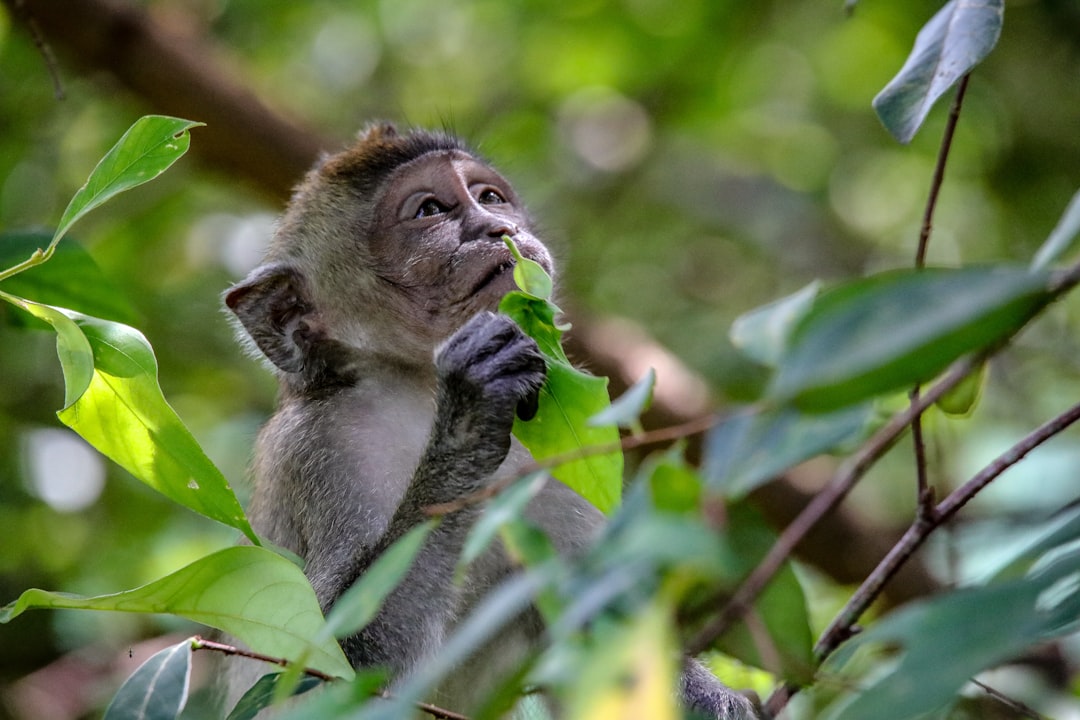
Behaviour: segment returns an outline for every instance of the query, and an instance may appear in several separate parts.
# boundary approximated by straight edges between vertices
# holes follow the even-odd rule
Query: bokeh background
[[[133,320],[156,348],[164,393],[242,495],[253,434],[274,404],[270,375],[239,351],[220,305],[219,294],[257,262],[290,185],[319,148],[335,150],[371,118],[452,130],[466,137],[513,180],[557,249],[562,304],[578,328],[576,356],[621,384],[650,364],[660,368],[660,387],[670,390],[653,424],[751,400],[768,376],[733,350],[726,333],[737,315],[806,285],[911,264],[947,108],[947,97],[909,147],[897,146],[874,117],[870,101],[902,64],[917,31],[941,5],[934,0],[867,0],[846,12],[842,1],[580,0],[570,3],[493,0],[393,0],[354,2],[265,0],[5,1],[0,17],[0,231],[50,227],[101,156],[137,117],[183,107],[185,86],[160,47],[134,53],[114,16],[141,18],[169,44],[201,62],[196,72],[232,88],[291,130],[272,141],[252,127],[221,139],[213,122],[192,132],[192,152],[164,176],[93,213],[71,233],[137,310]],[[12,307],[0,307],[0,604],[31,586],[95,595],[135,587],[234,540],[230,532],[173,505],[101,458],[57,421],[64,391],[52,333],[28,328]],[[1080,185],[1080,5],[1074,0],[1023,0],[1008,3],[1002,40],[972,77],[928,253],[931,265],[1029,259]],[[91,718],[146,649],[141,642],[184,627],[166,618],[71,612],[33,612],[0,629],[0,718]],[[1004,447],[1080,397],[1080,320],[1075,297],[1050,310],[994,367],[979,409],[966,421],[930,416],[932,478],[944,487],[964,480]],[[977,576],[1003,538],[1079,496],[1080,434],[1064,434],[1004,478],[919,560],[924,572],[895,594],[895,600]],[[867,478],[843,511],[844,535],[816,537],[806,553],[819,618],[871,567],[852,560],[864,543],[887,542],[910,522],[914,498],[910,450],[903,445]],[[835,461],[823,458],[793,472],[782,498],[763,493],[760,501],[778,520],[827,476]],[[1056,655],[1020,692],[1055,697],[1063,717],[1074,717],[1069,658]],[[56,100],[50,66],[59,76],[66,99]],[[36,25],[51,64],[26,28]],[[87,10],[109,33],[79,18]]]

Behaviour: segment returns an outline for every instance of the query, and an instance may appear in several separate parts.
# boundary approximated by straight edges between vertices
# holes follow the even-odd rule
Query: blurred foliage
[[[363,123],[378,116],[423,126],[449,126],[471,140],[512,178],[554,239],[560,261],[561,306],[634,318],[709,380],[722,402],[759,393],[765,375],[731,348],[726,329],[740,313],[820,279],[910,265],[947,108],[937,106],[909,148],[896,145],[875,118],[869,102],[901,66],[916,32],[941,5],[936,1],[868,0],[846,17],[840,3],[624,0],[584,0],[573,3],[413,0],[349,3],[272,0],[150,0],[144,3],[175,34],[207,37],[224,51],[219,62],[275,108],[344,142]],[[155,346],[164,393],[233,485],[241,489],[254,431],[273,404],[273,380],[239,351],[220,309],[219,293],[255,262],[280,207],[187,158],[153,184],[128,193],[80,223],[73,235],[136,309],[135,323]],[[54,417],[65,396],[52,333],[26,328],[10,307],[0,309],[0,602],[33,585],[93,595],[138,586],[233,541],[233,534],[171,504],[91,452]],[[931,265],[1030,259],[1080,183],[1080,11],[1072,0],[1029,0],[1009,4],[1001,40],[969,86],[930,246]],[[47,70],[35,46],[7,14],[0,14],[0,229],[51,228],[98,158],[146,108],[108,77],[78,75],[79,58],[59,56],[67,100],[56,102]],[[1080,396],[1077,300],[1067,298],[1022,335],[1018,349],[995,362],[978,412],[961,423],[928,417],[934,477],[945,484],[964,480],[1015,439]],[[1073,430],[1030,457],[974,503],[967,518],[989,518],[957,536],[959,551],[938,545],[944,579],[976,577],[1003,542],[1026,533],[1024,522],[1076,497],[1072,469],[1080,460],[1080,438]],[[142,615],[34,613],[0,629],[0,718],[34,679],[11,684],[68,651],[89,647],[97,658],[119,657],[140,640],[176,628],[176,621]],[[907,523],[913,504],[909,455],[901,447],[856,491],[853,502],[869,523],[888,528]],[[106,701],[129,668],[91,692]]]

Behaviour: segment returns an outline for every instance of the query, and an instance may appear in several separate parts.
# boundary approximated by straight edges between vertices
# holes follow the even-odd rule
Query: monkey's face
[[[505,293],[515,288],[512,276],[513,258],[501,237],[511,235],[523,255],[541,264],[550,274],[553,270],[551,257],[544,246],[530,231],[528,215],[508,182],[489,166],[461,151],[431,153],[398,168],[384,183],[375,203],[375,226],[368,241],[373,273],[385,284],[385,300],[394,305],[397,312],[425,318],[435,343],[443,340],[480,310],[494,309]]]

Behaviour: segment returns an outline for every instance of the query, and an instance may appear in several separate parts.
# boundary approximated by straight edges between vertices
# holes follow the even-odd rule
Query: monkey
[[[260,536],[299,555],[324,612],[396,540],[425,520],[424,507],[457,501],[501,480],[518,476],[533,460],[511,433],[516,411],[527,415],[545,378],[545,363],[535,342],[496,309],[501,298],[514,288],[512,255],[501,238],[511,236],[520,252],[556,277],[552,254],[532,230],[534,223],[509,182],[456,136],[375,123],[363,129],[352,146],[320,160],[295,190],[260,265],[223,295],[243,340],[278,375],[278,407],[257,436],[252,472],[255,487],[248,515]],[[426,540],[410,570],[368,626],[340,644],[355,667],[381,666],[399,679],[436,652],[461,617],[513,570],[501,550],[495,547],[471,564],[464,583],[453,582],[457,558],[481,508],[470,503],[444,516]],[[431,700],[454,711],[474,710],[497,679],[498,658],[520,658],[544,633],[539,614],[531,611],[446,683]],[[546,532],[558,552],[570,556],[584,552],[603,524],[603,514],[564,484],[549,480],[527,507],[526,517]],[[720,683],[700,664],[690,659],[680,683],[684,705],[711,718],[746,720],[757,717],[749,700]]]

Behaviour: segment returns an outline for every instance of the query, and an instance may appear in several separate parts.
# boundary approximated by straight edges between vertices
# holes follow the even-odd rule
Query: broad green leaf
[[[598,454],[587,454],[590,449],[618,444],[618,430],[613,426],[588,426],[588,419],[608,407],[607,379],[590,376],[566,364],[549,359],[547,380],[540,393],[537,415],[528,422],[515,418],[513,433],[538,461],[584,451],[584,456],[560,464],[551,470],[551,474],[580,494],[604,513],[611,513],[620,503],[622,483],[622,450]]]
[[[793,408],[784,407],[756,414],[744,413],[733,415],[709,431],[706,441],[703,473],[710,487],[719,491],[728,498],[738,499],[795,465],[822,454],[834,451],[864,436],[874,415],[870,404],[861,404],[824,414],[804,414]]]
[[[312,650],[310,641],[321,632],[324,622],[314,591],[301,570],[287,560],[266,549],[249,546],[236,546],[213,553],[165,577],[138,588],[110,595],[86,597],[37,589],[27,590],[14,602],[0,608],[0,623],[8,622],[28,609],[59,608],[173,614],[222,630],[238,638],[255,651],[276,657],[297,658],[310,650],[310,666],[333,675],[350,678],[354,673],[336,641],[328,640]]]
[[[880,621],[841,647],[822,668],[843,687],[862,687],[861,691],[840,698],[823,717],[833,720],[901,720],[918,717],[948,705],[968,679],[988,668],[1019,656],[1032,647],[1076,631],[1080,625],[1080,557],[1074,545],[1068,553],[1060,554],[1037,573],[1021,579],[961,590],[907,606]],[[881,647],[890,651],[884,667],[873,666],[865,679],[837,675],[858,651],[868,652]],[[943,639],[947,639],[947,652],[943,652]]]
[[[775,367],[782,357],[793,329],[811,307],[821,288],[820,281],[815,280],[795,293],[741,315],[732,325],[729,335],[733,345],[751,359],[770,367]]]
[[[65,381],[65,408],[72,406],[91,384],[94,376],[93,348],[77,324],[59,309],[29,301],[0,292],[0,297],[52,325],[57,334],[57,351]]]
[[[793,402],[806,411],[822,412],[844,407],[883,393],[915,385],[930,380],[956,358],[1004,338],[1025,324],[1047,300],[1048,273],[1008,266],[894,271],[845,284],[822,294],[795,331],[767,394],[776,402]]]
[[[398,585],[408,571],[431,531],[437,526],[437,521],[430,521],[412,529],[382,553],[351,587],[336,600],[331,611],[327,616],[327,622],[317,641],[334,637],[343,638],[354,634],[367,625],[375,616],[386,598]]]
[[[635,428],[640,426],[639,418],[651,406],[656,378],[656,374],[654,368],[649,368],[645,375],[637,381],[618,398],[611,402],[610,406],[588,420],[589,426],[616,425],[623,428]]]
[[[136,121],[99,162],[84,185],[78,191],[65,209],[49,247],[54,248],[76,221],[117,194],[154,179],[186,153],[190,144],[189,130],[203,123],[157,115],[143,117]]]
[[[660,602],[655,602],[625,620],[624,625],[604,634],[601,640],[588,645],[576,679],[568,690],[566,717],[575,720],[622,720],[626,718],[646,718],[658,720],[672,720],[683,717],[677,702],[675,645],[670,624],[671,611]]]
[[[262,710],[271,705],[274,699],[277,685],[282,676],[281,672],[274,672],[263,676],[243,695],[229,714],[226,720],[252,720]],[[299,680],[293,691],[293,695],[300,695],[322,684],[322,680],[306,675]]]
[[[561,346],[562,327],[554,320],[559,309],[547,299],[522,290],[508,293],[500,303],[499,310],[510,317],[536,342],[547,362],[547,379],[539,395],[538,409],[533,419],[527,422],[515,418],[513,433],[538,461],[575,453],[581,458],[561,464],[552,471],[553,476],[573,489],[605,513],[611,512],[620,503],[623,460],[621,450],[600,454],[591,454],[593,448],[616,445],[620,439],[615,425],[590,426],[587,420],[610,407],[606,378],[598,378],[578,370],[571,365]],[[546,275],[537,264],[528,274],[527,286],[536,290],[537,279],[530,276],[537,271]],[[509,238],[504,238],[516,257],[520,257]]]
[[[70,242],[58,246],[49,261],[6,279],[0,283],[0,290],[43,304],[69,308],[89,315],[131,324],[137,321],[138,314],[128,300],[113,286],[87,252],[78,243]],[[40,230],[0,234],[0,269],[10,267],[27,259],[37,250],[45,248],[51,240],[52,234]]]
[[[73,335],[78,329],[93,352],[94,371],[88,385],[58,414],[59,418],[96,448],[140,480],[182,505],[241,531],[254,542],[258,542],[231,487],[163,397],[157,379],[157,364],[151,347],[142,334],[130,327],[59,308],[53,310],[67,316],[71,323],[56,322],[58,332],[67,345],[78,344]],[[60,353],[66,381],[73,384],[68,394],[74,394],[74,379],[82,383],[85,361],[81,353],[73,360]],[[68,377],[69,366],[79,373],[78,377]]]
[[[1048,267],[1063,256],[1072,246],[1073,240],[1080,232],[1080,192],[1076,192],[1054,229],[1036,254],[1031,265],[1033,269],[1043,269]]]
[[[911,53],[900,71],[874,99],[873,105],[886,129],[901,143],[909,142],[922,124],[934,103],[944,92],[986,57],[998,40],[1003,22],[1004,0],[950,0],[919,32]]]
[[[192,647],[190,638],[173,646],[163,649],[144,662],[122,685],[106,710],[103,720],[175,720],[184,708],[189,697]]]

